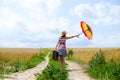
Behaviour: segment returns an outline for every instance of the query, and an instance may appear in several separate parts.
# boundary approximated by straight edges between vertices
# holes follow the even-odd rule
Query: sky
[[[66,45],[67,47],[78,48],[87,48],[108,47],[116,47],[120,48],[120,1],[118,0],[0,0],[0,47],[3,48],[55,48],[55,47],[60,36],[62,31],[66,31],[67,32],[67,36],[72,36],[81,33],[82,31],[80,25],[80,21],[84,21],[89,24],[92,29],[93,33],[93,38],[92,40],[88,40],[84,35],[84,34],[80,35],[79,38],[75,38],[68,40],[67,41]]]

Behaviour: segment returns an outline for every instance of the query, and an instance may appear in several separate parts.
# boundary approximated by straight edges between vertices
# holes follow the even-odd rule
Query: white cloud
[[[0,41],[2,46],[5,47],[5,45],[9,45],[7,46],[14,44],[13,46],[19,47],[20,46],[28,46],[28,45],[33,43],[35,47],[35,45],[35,44],[43,45],[45,46],[45,43],[47,46],[47,43],[53,45],[60,35],[61,31],[66,30],[69,32],[70,29],[69,24],[69,20],[67,18],[61,17],[54,18],[54,17],[50,19],[48,18],[51,14],[51,17],[60,5],[61,3],[61,1],[59,0],[51,0],[47,1],[41,0],[34,0],[36,1],[31,0],[27,0],[23,1],[21,0],[9,2],[9,0],[7,4],[7,0],[6,0],[4,4],[9,5],[4,8],[4,5],[1,9],[0,7],[2,14],[1,12],[1,17],[0,21],[2,21],[2,23],[0,23],[2,30],[2,37]],[[22,8],[24,10],[16,11],[15,9],[11,8],[10,4],[12,4],[14,6]],[[5,37],[10,37],[10,35],[13,41]],[[9,35],[5,34],[6,29],[9,31],[7,31]],[[7,28],[4,27],[5,25]],[[45,6],[45,8],[42,7]],[[4,28],[4,30],[2,29]],[[27,39],[27,43],[26,41]],[[36,45],[37,47],[38,45]],[[46,10],[43,10],[44,9]],[[21,11],[23,12],[20,12]],[[29,43],[30,42],[32,43]]]
[[[120,14],[119,16],[120,10],[120,6],[119,5],[115,5],[108,3],[97,3],[93,5],[86,3],[88,4],[80,4],[75,7],[73,11],[72,9],[73,12],[70,13],[73,13],[79,17],[81,19],[85,20],[86,19],[91,21],[95,23],[93,24],[101,24],[101,23],[105,25],[118,24],[120,23],[120,19],[119,21],[120,17]]]
[[[0,21],[0,29],[1,27],[0,32],[1,32],[5,33],[3,32],[13,31],[11,30],[15,29],[17,22],[21,21],[22,19],[20,15],[14,12],[8,8],[4,7],[6,8],[0,8],[1,13],[0,11],[0,18],[1,16]]]
[[[101,35],[103,36],[99,35],[94,35],[94,36],[91,42],[92,42],[92,44],[88,46],[91,47],[119,47],[120,43],[120,36],[119,38],[120,34],[119,32],[118,34],[114,35],[107,36]]]
[[[75,8],[75,10],[74,10],[76,15],[80,18],[84,15],[82,14],[85,14],[87,10],[88,13],[90,11],[91,13],[91,9],[89,4],[79,4],[81,5],[77,5]]]
[[[40,45],[36,45],[41,42],[43,43],[40,44],[44,45],[47,41],[48,43],[47,39],[54,39],[53,37],[57,35],[55,33],[51,33],[50,30],[53,31],[54,29],[55,28],[60,29],[60,26],[65,27],[67,20],[63,18],[54,18],[54,17],[51,19],[47,17],[55,15],[55,12],[57,9],[61,4],[61,0],[51,0],[47,1],[43,0],[9,0],[4,0],[2,6],[0,6],[0,37],[0,42],[1,46],[5,47],[8,46],[12,45],[13,46],[29,46],[29,44],[33,45],[33,47],[36,46],[42,46],[39,44]],[[65,21],[65,23],[61,22],[64,21]],[[15,9],[18,8],[19,10]],[[44,41],[44,43],[42,42]]]
[[[10,4],[15,2],[17,0],[3,0],[3,4],[5,5]]]
[[[12,2],[15,4],[21,5],[20,6],[24,9],[26,9],[36,11],[44,11],[44,9],[47,14],[50,13],[52,14],[56,11],[54,10],[58,10],[57,9],[61,4],[61,0],[47,0],[49,1],[45,0],[15,0],[17,1],[14,0],[10,3],[12,4]],[[8,1],[9,3],[9,0],[6,0],[6,3]]]
[[[9,5],[4,7],[6,7],[7,8],[2,7],[4,8],[0,8],[3,10],[0,10],[2,12],[1,15],[1,19],[0,19],[3,23],[7,23],[6,22],[10,24],[5,24],[9,27],[11,23],[11,27],[16,26],[14,25],[18,22],[20,22],[27,26],[27,29],[34,32],[36,31],[37,33],[41,28],[42,26],[43,28],[47,26],[48,29],[48,26],[51,26],[49,25],[48,24],[52,21],[48,18],[48,14],[51,15],[53,15],[48,13],[51,12],[50,13],[52,12],[54,15],[54,11],[60,6],[61,1],[59,0],[51,0],[47,1],[43,0],[13,0],[11,1],[7,0],[2,1],[7,5],[8,4],[12,4],[13,6],[17,6],[18,8],[18,6],[24,9],[25,10],[21,11],[25,13],[19,13],[19,12],[12,9],[13,8],[8,8],[12,6]],[[44,9],[43,11],[44,7],[46,7],[45,11]],[[3,25],[4,24],[0,24],[2,27]],[[26,9],[26,13],[25,11]]]
[[[16,41],[18,42],[6,42],[0,43],[1,46],[0,47],[6,47],[4,48],[8,47],[6,48],[12,48],[16,47],[17,48],[22,48],[20,47],[25,48],[36,48],[40,47],[41,48],[41,46],[40,46],[41,44],[38,44],[37,42],[37,44],[29,42],[23,43],[24,42],[20,42]]]
[[[48,11],[48,12],[53,13],[54,13],[55,9],[56,11],[57,9],[61,4],[61,0],[44,0],[44,2],[47,6],[46,7]]]

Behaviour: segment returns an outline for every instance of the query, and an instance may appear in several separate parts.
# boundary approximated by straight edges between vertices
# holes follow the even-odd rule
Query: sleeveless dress
[[[59,55],[67,56],[66,45],[66,37],[63,37],[59,38],[59,41],[58,52]]]

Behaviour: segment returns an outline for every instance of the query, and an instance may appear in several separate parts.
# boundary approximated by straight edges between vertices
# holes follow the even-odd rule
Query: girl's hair
[[[64,36],[60,36],[62,37],[66,37],[66,35],[62,35]]]

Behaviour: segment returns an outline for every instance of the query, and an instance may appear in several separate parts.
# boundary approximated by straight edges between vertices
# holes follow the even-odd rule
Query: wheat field
[[[101,49],[101,50],[105,57],[105,60],[108,61],[112,59],[116,62],[120,62],[120,48],[76,48],[72,48],[73,52],[73,59],[76,60],[80,60],[84,62],[84,63],[88,63],[96,53],[97,51],[98,53],[100,49]]]
[[[29,60],[30,58],[40,53],[41,53],[42,49],[38,48],[0,48],[0,60],[10,61],[10,63],[14,63],[16,60],[25,61]]]
[[[96,53],[97,51],[98,53],[100,49],[101,49],[105,56],[105,60],[108,61],[111,59],[112,59],[117,62],[120,62],[120,48],[69,48],[67,49],[72,49],[73,51],[73,59],[76,60],[80,60],[84,62],[84,63],[88,63],[91,59]],[[21,61],[28,60],[35,55],[40,54],[38,53],[42,53],[43,50],[39,48],[0,48],[0,60],[7,60],[13,62],[17,60],[23,60]],[[49,50],[53,50],[51,47]]]

